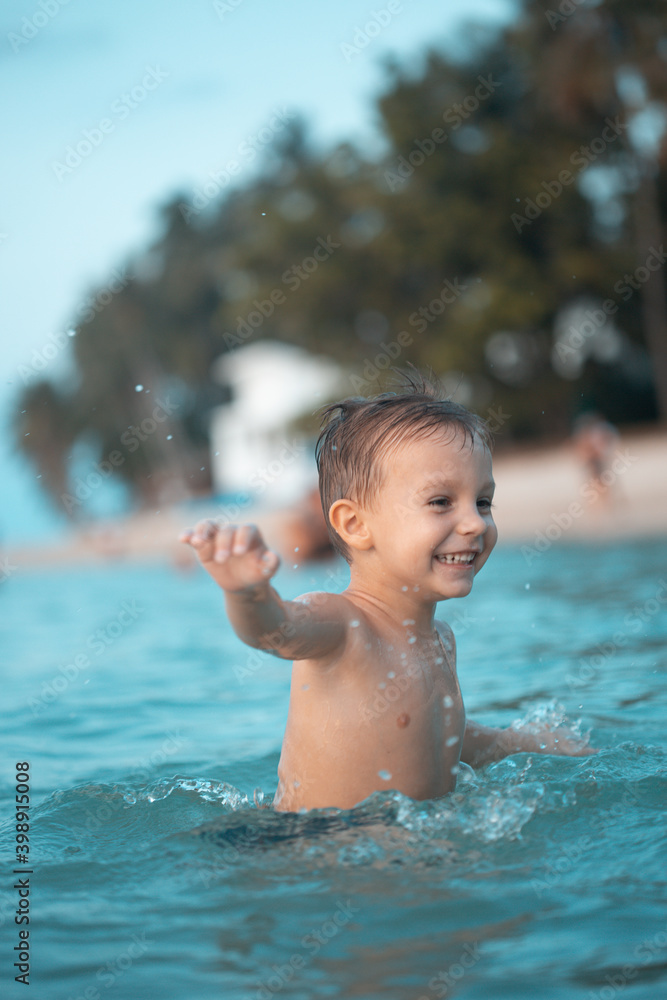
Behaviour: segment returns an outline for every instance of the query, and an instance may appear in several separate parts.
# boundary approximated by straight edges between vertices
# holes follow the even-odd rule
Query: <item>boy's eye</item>
[[[437,499],[430,501],[430,505],[442,506],[446,506],[450,504],[449,498],[437,498]]]
[[[490,498],[483,498],[477,501],[479,507],[488,510],[492,509],[495,506]]]

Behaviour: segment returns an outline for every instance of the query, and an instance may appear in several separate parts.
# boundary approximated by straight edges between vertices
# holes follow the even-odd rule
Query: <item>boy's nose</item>
[[[488,523],[475,506],[465,511],[458,523],[457,530],[462,534],[484,535],[488,528]]]

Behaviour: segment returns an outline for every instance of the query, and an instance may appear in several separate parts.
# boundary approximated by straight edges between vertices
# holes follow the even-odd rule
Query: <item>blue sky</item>
[[[7,428],[18,392],[24,384],[26,366],[70,325],[91,291],[156,236],[157,208],[175,191],[190,192],[237,155],[240,142],[267,127],[277,110],[304,114],[316,141],[326,148],[346,138],[371,153],[382,148],[372,101],[383,85],[382,58],[392,52],[417,70],[426,45],[451,45],[461,25],[471,18],[490,24],[508,20],[514,7],[510,0],[401,0],[366,3],[355,0],[294,0],[280,4],[265,0],[146,0],[133,4],[126,0],[5,0],[0,11],[0,80],[5,96],[2,113],[4,205],[0,214],[0,296],[2,376],[0,380],[0,542],[30,541],[54,530],[58,523],[36,488],[34,470],[11,449]],[[384,11],[384,25],[357,54],[342,48],[354,43],[356,29],[373,21],[373,12]],[[98,141],[80,163],[64,171],[67,148],[84,140],[86,130]],[[56,375],[67,362],[65,349],[50,360],[44,374]],[[253,165],[244,161],[240,184],[250,178]]]

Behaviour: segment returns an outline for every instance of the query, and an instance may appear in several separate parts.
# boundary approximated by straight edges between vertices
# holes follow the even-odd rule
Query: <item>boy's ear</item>
[[[370,530],[364,519],[362,510],[356,502],[343,498],[334,502],[329,509],[329,518],[332,526],[340,537],[349,547],[359,550],[367,550],[373,545]]]

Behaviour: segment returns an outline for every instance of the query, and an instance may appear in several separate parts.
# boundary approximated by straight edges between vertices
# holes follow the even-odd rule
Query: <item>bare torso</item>
[[[410,642],[410,626],[398,626],[391,638],[383,627],[382,637],[369,619],[360,613],[358,626],[349,629],[346,646],[339,658],[330,663],[297,659],[293,665],[288,720],[278,769],[279,785],[272,805],[282,811],[329,807],[351,808],[376,790],[395,789],[415,799],[436,798],[454,789],[465,725],[465,715],[456,673],[453,638],[447,625],[436,623],[437,635],[431,640]]]

